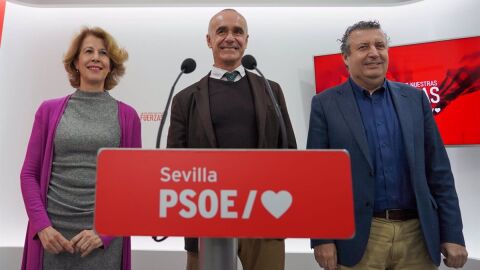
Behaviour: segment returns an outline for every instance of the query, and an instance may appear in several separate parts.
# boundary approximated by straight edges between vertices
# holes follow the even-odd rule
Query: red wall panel
[[[480,144],[480,37],[465,38],[393,47],[389,48],[389,68],[387,74],[387,79],[406,83],[423,90],[429,97],[434,115],[445,144],[453,145],[472,144]],[[349,76],[340,54],[314,56],[316,89],[317,93],[345,81]]]

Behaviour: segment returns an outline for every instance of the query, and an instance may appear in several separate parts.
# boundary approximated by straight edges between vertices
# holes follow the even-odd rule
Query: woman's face
[[[104,90],[105,79],[110,71],[110,59],[103,40],[92,35],[87,35],[84,39],[80,48],[78,57],[74,64],[80,75],[80,89],[85,90]]]

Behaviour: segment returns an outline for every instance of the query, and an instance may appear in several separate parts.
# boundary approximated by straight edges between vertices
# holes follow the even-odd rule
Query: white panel
[[[203,6],[207,7],[218,6],[251,6],[255,7],[264,6],[272,6],[276,7],[283,6],[294,6],[292,7],[304,6],[389,6],[405,4],[423,0],[8,0],[8,1],[20,4],[37,7],[97,7],[101,6],[116,7],[122,6],[127,7],[152,6],[180,7],[191,6]]]
[[[158,112],[163,110],[167,94],[178,73],[181,61],[188,56],[196,59],[198,64],[196,72],[183,76],[176,91],[198,80],[207,73],[212,63],[211,53],[206,45],[205,36],[209,18],[221,8],[203,7],[72,8],[34,8],[7,2],[2,45],[0,49],[0,167],[1,176],[0,201],[0,246],[22,246],[27,221],[19,186],[19,175],[35,111],[42,100],[67,94],[71,92],[61,60],[73,34],[83,25],[100,26],[109,31],[130,53],[126,74],[112,95],[134,106],[138,112]],[[405,5],[386,7],[245,7],[237,8],[248,20],[250,38],[247,53],[255,56],[263,73],[271,79],[280,83],[284,90],[299,147],[305,148],[311,97],[314,93],[313,55],[339,52],[337,39],[341,37],[346,27],[359,20],[378,19],[391,38],[392,45],[405,44],[480,35],[479,0],[425,0]],[[462,209],[467,244],[472,257],[480,258],[480,234],[476,231],[480,225],[480,218],[477,214],[480,194],[478,161],[480,157],[480,147],[449,149]],[[148,238],[135,238],[133,248],[140,250],[182,250],[183,240],[176,238],[162,244],[155,244]],[[144,147],[153,148],[158,122],[143,122]],[[310,252],[308,240],[287,240],[287,252]]]

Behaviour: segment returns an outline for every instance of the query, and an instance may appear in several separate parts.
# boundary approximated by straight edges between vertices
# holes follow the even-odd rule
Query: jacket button
[[[370,176],[374,176],[374,174],[373,170],[370,170],[369,173]]]
[[[371,203],[370,202],[366,202],[365,206],[368,208],[370,208],[371,207]]]

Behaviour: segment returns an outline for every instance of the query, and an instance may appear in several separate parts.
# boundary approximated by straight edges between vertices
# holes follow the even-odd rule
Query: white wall
[[[117,88],[111,92],[114,96],[134,106],[138,112],[158,112],[163,110],[167,94],[184,58],[191,57],[197,60],[197,71],[183,77],[176,89],[180,89],[198,80],[207,73],[212,62],[211,53],[206,45],[205,38],[208,21],[220,8],[193,7],[173,8],[160,7],[150,8],[32,8],[7,2],[2,45],[0,49],[0,161],[1,174],[0,195],[0,247],[22,247],[27,220],[19,187],[19,174],[35,111],[42,100],[67,94],[72,91],[61,62],[72,36],[82,25],[101,26],[112,34],[129,51],[130,59],[127,63],[127,72]],[[246,53],[256,56],[260,68],[267,77],[280,83],[283,87],[297,139],[300,148],[305,148],[310,102],[314,92],[313,56],[338,52],[339,45],[336,40],[341,37],[346,27],[361,19],[378,19],[391,38],[392,45],[396,45],[480,35],[480,2],[476,0],[426,0],[400,6],[354,8],[342,7],[290,7],[286,8],[242,7],[237,9],[248,19],[250,39]],[[471,257],[480,258],[480,234],[475,232],[480,224],[476,208],[479,203],[480,188],[478,162],[480,158],[480,146],[448,148],[454,172],[463,215],[465,236]],[[156,244],[147,238],[134,238],[133,249],[181,250],[184,242],[178,238],[173,238],[162,244]],[[143,141],[145,147],[153,148],[158,122],[143,123]],[[310,252],[307,239],[287,240],[287,252]]]

